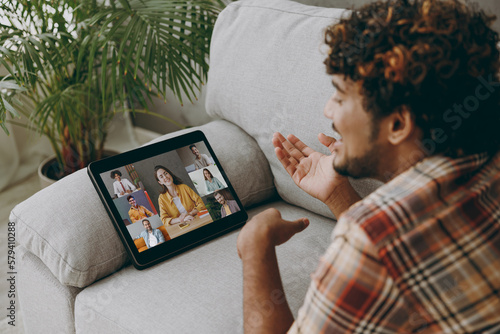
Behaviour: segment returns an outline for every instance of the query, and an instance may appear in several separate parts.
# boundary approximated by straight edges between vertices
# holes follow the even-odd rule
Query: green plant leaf
[[[31,127],[48,137],[59,161],[65,163],[68,152],[79,152],[87,156],[83,160],[99,155],[92,152],[102,148],[107,135],[108,125],[115,112],[128,110],[153,114],[148,109],[153,95],[160,95],[165,101],[167,89],[171,89],[182,104],[183,99],[193,100],[199,92],[200,82],[206,79],[210,40],[217,13],[226,5],[220,0],[179,1],[163,0],[111,0],[107,1],[85,0],[24,1],[4,0],[1,5],[8,13],[5,23],[0,23],[0,65],[5,67],[8,72],[9,82],[15,82],[19,86],[25,86],[26,90],[8,88],[9,96],[2,94],[0,105],[0,122],[14,110],[29,117]],[[17,107],[15,96],[22,96],[34,104],[34,111],[27,106]]]

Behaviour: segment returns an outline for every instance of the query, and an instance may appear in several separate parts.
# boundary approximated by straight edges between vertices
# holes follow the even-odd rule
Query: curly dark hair
[[[121,178],[122,174],[119,170],[115,170],[110,173],[110,177],[113,179],[115,178],[115,175],[119,175]]]
[[[371,114],[374,122],[406,106],[414,116],[416,124],[423,132],[423,141],[432,141],[427,150],[429,155],[442,154],[453,157],[482,152],[493,154],[500,150],[500,118],[499,51],[497,47],[499,36],[490,26],[496,17],[487,15],[475,6],[467,6],[456,0],[390,0],[373,2],[353,11],[351,15],[328,27],[325,34],[325,41],[330,49],[325,62],[327,73],[343,75],[360,84],[364,109]]]

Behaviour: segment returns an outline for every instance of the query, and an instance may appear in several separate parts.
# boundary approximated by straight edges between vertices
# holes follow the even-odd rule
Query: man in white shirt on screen
[[[145,229],[145,230],[138,236],[143,238],[145,242],[148,249],[164,242],[165,242],[165,239],[162,233],[159,229],[153,229],[149,220],[145,219],[142,222]]]
[[[111,172],[111,178],[115,179],[115,182],[113,183],[114,193],[118,196],[116,197],[121,197],[127,194],[131,193],[137,189],[129,180],[125,178],[121,178],[122,174],[119,170],[115,170]]]

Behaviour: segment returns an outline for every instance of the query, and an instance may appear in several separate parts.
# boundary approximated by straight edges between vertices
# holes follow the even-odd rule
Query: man
[[[295,321],[283,295],[275,248],[309,225],[307,218],[284,221],[277,210],[270,209],[252,218],[239,233],[237,248],[243,264],[245,333],[318,333],[439,333],[500,332],[500,155],[499,69],[498,34],[490,29],[492,19],[480,11],[453,0],[396,0],[389,3],[379,1],[368,4],[326,29],[325,40],[330,49],[325,63],[336,90],[324,109],[325,116],[331,120],[333,129],[342,137],[338,140],[320,133],[318,140],[330,150],[331,155],[323,155],[311,149],[293,135],[286,138],[276,133],[273,140],[277,156],[296,184],[306,192],[327,204],[338,220],[332,234],[332,241],[312,278],[308,293]],[[387,183],[362,201],[347,181],[347,177],[375,177]],[[273,311],[269,316],[269,302],[274,300]],[[362,39],[364,46],[355,45]]]
[[[196,171],[197,170],[212,165],[209,158],[206,154],[201,154],[195,145],[194,144],[189,146],[190,149],[195,157],[194,163]]]
[[[145,229],[136,239],[142,237],[144,240],[148,249],[164,242],[165,242],[165,239],[162,233],[159,229],[153,229],[149,221],[150,220],[144,219],[142,222]]]
[[[136,190],[136,188],[129,180],[125,178],[121,178],[122,174],[119,170],[115,170],[110,173],[111,178],[116,180],[113,184],[114,192],[117,197],[122,197]]]
[[[134,197],[135,196],[130,195],[126,198],[131,206],[129,210],[128,214],[131,220],[132,224],[144,218],[150,217],[154,214],[145,207],[141,205],[138,205]]]
[[[216,191],[214,194],[215,199],[221,204],[221,218],[223,218],[233,213],[240,211],[240,209],[236,201],[234,200],[226,200],[224,196],[220,192]]]

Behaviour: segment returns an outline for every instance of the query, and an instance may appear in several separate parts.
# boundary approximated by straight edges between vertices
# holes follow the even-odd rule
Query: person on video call
[[[170,170],[163,166],[159,165],[154,167],[155,173],[155,177],[157,181],[162,187],[161,193],[158,200],[160,211],[160,217],[164,225],[172,225],[177,224],[194,219],[199,211],[206,210],[203,202],[200,196],[192,189],[188,186],[182,183],[182,180],[173,174]]]
[[[212,165],[209,158],[206,154],[201,154],[195,145],[194,144],[189,146],[190,149],[195,157],[194,163],[196,171],[197,170]]]
[[[208,169],[204,168],[203,171],[206,186],[207,190],[207,193],[211,193],[215,191],[216,190],[224,188],[224,185],[215,177],[212,174]]]
[[[122,174],[119,170],[113,170],[110,175],[112,179],[115,179],[115,182],[113,183],[114,193],[119,197],[125,196],[127,194],[131,193],[137,189],[129,180],[125,178],[121,178]]]
[[[134,196],[130,195],[126,198],[131,206],[129,210],[128,214],[133,224],[134,223],[144,218],[150,217],[154,214],[145,207],[141,205],[138,205],[136,201]]]
[[[295,321],[284,296],[275,249],[310,224],[307,218],[285,221],[276,209],[268,209],[247,222],[238,236],[237,247],[243,266],[243,300],[245,333],[500,333],[500,130],[499,34],[490,28],[494,19],[475,7],[454,0],[373,1],[344,17],[325,30],[325,41],[329,48],[325,63],[335,89],[324,109],[324,115],[332,121],[332,127],[340,136],[339,140],[319,133],[319,141],[331,151],[330,156],[317,152],[291,134],[286,138],[277,132],[272,139],[277,157],[293,180],[302,190],[325,203],[338,219],[331,237],[331,244],[320,259],[303,304]],[[360,199],[346,177],[372,177],[387,182],[364,199]]]
[[[214,196],[217,201],[217,202],[221,204],[221,218],[223,218],[233,213],[240,211],[240,209],[236,201],[234,200],[226,200],[224,196],[222,193],[215,191]]]
[[[142,223],[145,229],[136,239],[142,237],[144,240],[148,249],[164,242],[165,242],[165,239],[163,233],[158,229],[153,229],[149,220],[145,219],[142,222]]]

